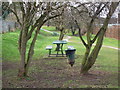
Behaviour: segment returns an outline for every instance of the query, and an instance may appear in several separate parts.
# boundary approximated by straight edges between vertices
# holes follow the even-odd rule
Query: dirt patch
[[[98,87],[105,88],[113,86],[117,86],[117,82],[118,78],[117,77],[117,73],[113,73],[108,71],[108,72],[100,70],[91,70],[89,75],[81,76],[80,73],[80,64],[76,64],[72,67],[71,68],[69,64],[68,66],[67,60],[64,58],[60,59],[62,58],[57,59],[53,58],[46,59],[44,58],[45,59],[36,60],[32,61],[29,71],[29,77],[25,80],[21,80],[18,78],[17,77],[17,71],[18,63],[12,62],[4,62],[3,65],[3,76],[4,74],[3,81],[3,87],[6,88],[26,88],[59,88],[57,87],[65,88],[69,87],[70,88],[79,88],[94,87]]]
[[[19,67],[19,63],[7,61],[3,61],[2,64],[2,68],[3,72],[5,70],[15,69]]]

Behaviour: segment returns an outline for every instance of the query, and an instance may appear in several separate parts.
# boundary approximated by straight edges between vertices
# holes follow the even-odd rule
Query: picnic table
[[[56,56],[61,55],[57,53],[59,53],[59,51],[60,51],[63,57],[64,53],[63,52],[63,45],[66,44],[67,44],[67,42],[63,40],[57,40],[52,42],[54,43],[52,44],[56,44],[57,46],[56,50],[57,52]]]

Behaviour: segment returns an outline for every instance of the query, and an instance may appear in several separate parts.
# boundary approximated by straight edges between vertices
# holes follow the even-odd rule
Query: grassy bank
[[[110,46],[118,48],[119,45],[120,47],[120,43],[117,42],[120,42],[120,40],[118,40],[111,38],[104,37],[103,45]],[[71,41],[72,40],[74,42],[81,42],[80,38],[78,37],[72,37]],[[83,38],[86,42],[86,36],[83,36]]]
[[[18,61],[20,57],[19,55],[18,48],[18,44],[19,30],[16,30],[18,31],[3,34],[2,37],[2,54],[3,60],[14,61]],[[58,39],[58,36],[53,36],[52,34],[41,30],[40,34],[38,35],[37,40],[35,46],[35,50],[34,48],[35,52],[33,58],[33,60],[39,59],[48,54],[48,51],[45,50],[45,47],[48,45],[53,45],[54,48],[57,46],[52,44],[52,42]],[[97,63],[102,64],[100,63],[106,64],[107,62],[110,66],[112,61],[112,65],[117,66],[118,52],[117,50],[106,48],[102,48],[98,57]],[[83,56],[85,51],[85,49],[79,38],[80,37],[76,37],[72,36],[73,37],[69,40],[72,41],[67,43],[69,44],[65,45],[64,44],[64,49],[68,48],[66,47],[70,45],[71,45],[75,47],[77,49],[76,53],[79,57],[79,55]],[[114,39],[106,38],[105,39],[103,44],[106,45],[117,47],[118,47],[118,41]],[[78,58],[78,62],[81,62],[82,60],[82,58]],[[30,40],[27,46],[28,48],[30,45],[31,40]],[[50,29],[54,27],[49,27]],[[84,38],[85,39],[86,39],[85,35]]]
[[[2,54],[3,60],[14,61],[18,61],[20,57],[19,55],[18,48],[18,44],[19,30],[16,30],[18,31],[3,34],[2,37]],[[45,32],[41,30],[41,31],[37,38],[34,50],[35,52],[33,58],[36,59],[37,59],[44,56],[44,55],[48,53],[49,52],[45,50],[45,47],[48,45],[52,45],[52,43],[55,39],[56,41],[58,37],[56,36],[52,36],[52,34]],[[30,40],[29,41],[27,47],[31,46],[30,45],[30,43],[32,39]]]

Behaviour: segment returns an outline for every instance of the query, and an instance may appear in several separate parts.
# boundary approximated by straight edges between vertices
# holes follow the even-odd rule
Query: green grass
[[[16,30],[18,31],[3,34],[2,37],[2,56],[3,60],[14,61],[18,61],[20,57],[18,49],[18,44],[19,30]],[[48,54],[48,51],[45,50],[45,48],[47,45],[51,45],[54,40],[57,40],[57,37],[55,36],[51,36],[53,35],[46,32],[42,31],[41,32],[38,36],[36,42],[34,50],[34,54],[33,58],[36,59],[38,59],[46,54]],[[27,47],[29,47],[32,39],[30,39],[28,43]]]
[[[40,34],[44,36],[51,36],[52,34],[53,33],[46,32],[42,30],[40,30]]]
[[[116,47],[118,48],[120,45],[120,43],[117,42],[120,42],[120,40],[118,40],[111,38],[104,38],[103,46],[104,45],[106,45]]]
[[[42,29],[45,29],[51,31],[56,31],[56,28],[53,26],[48,26],[50,27],[46,26],[43,26]]]
[[[100,68],[108,70],[113,70],[115,68],[115,72],[116,71],[119,69],[115,67],[117,67],[118,67],[118,50],[113,49],[109,48],[102,47],[102,49],[101,49],[97,59],[96,62],[96,64],[104,66],[102,67],[100,67]],[[75,44],[72,45],[75,46],[77,49],[76,53],[79,55],[80,53],[80,55],[84,55],[85,49],[83,45],[84,44],[79,43],[81,44],[77,44],[80,42],[81,42],[79,38],[77,37],[72,37],[72,39],[70,40],[74,41]],[[108,45],[114,47],[118,47],[118,40],[113,39],[109,38],[105,38],[104,41],[103,45]],[[86,39],[85,35],[84,37],[83,35],[84,39]],[[79,60],[82,61],[82,59]],[[104,67],[106,66],[107,66],[109,67]],[[75,42],[79,42],[77,43]]]
[[[47,32],[41,30],[39,35],[38,35],[34,50],[35,51],[34,53],[33,60],[36,60],[37,63],[33,64],[32,65],[29,70],[29,73],[33,74],[33,79],[35,76],[40,74],[40,76],[38,77],[44,78],[43,82],[43,86],[45,82],[46,83],[50,86],[51,84],[56,86],[58,84],[54,81],[52,81],[47,78],[55,77],[57,81],[57,79],[61,79],[61,83],[63,84],[63,87],[69,87],[67,86],[76,87],[85,88],[90,86],[91,87],[99,87],[99,85],[84,85],[89,81],[85,81],[83,85],[83,81],[79,81],[79,71],[80,67],[84,54],[85,50],[84,45],[79,42],[81,42],[79,38],[80,37],[76,37],[72,36],[73,37],[69,40],[73,42],[68,42],[65,46],[64,44],[64,49],[65,49],[70,45],[75,47],[76,49],[75,66],[74,64],[73,68],[69,67],[69,66],[66,61],[66,60],[57,58],[48,60],[43,58],[44,56],[48,55],[48,51],[44,48],[48,45],[53,45],[54,50],[56,46],[57,45],[52,44],[53,41],[58,39],[58,36],[54,36],[51,34]],[[111,72],[109,76],[106,80],[109,79],[108,81],[112,81],[112,83],[108,84],[108,87],[118,87],[116,86],[117,81],[116,78],[118,67],[118,50],[107,48],[103,47],[100,52],[97,59],[95,64],[92,68],[92,70],[107,72]],[[2,34],[2,55],[3,61],[10,61],[17,62],[20,60],[20,56],[18,50],[18,44],[19,30],[16,30],[18,31]],[[118,40],[107,38],[105,38],[104,41],[104,45],[107,45],[117,47],[118,43]],[[7,75],[5,76],[12,79],[7,79],[9,80],[13,80],[12,77],[16,75],[17,71],[18,70],[14,71],[14,69],[6,70],[8,71],[4,71],[4,75]],[[77,79],[72,80],[74,76],[73,77],[69,76],[72,74],[76,74]],[[32,39],[30,39],[28,43],[27,48],[30,46],[30,43]],[[67,80],[63,80],[67,77],[70,78]],[[43,72],[46,75],[41,76]],[[85,35],[84,37],[83,35],[84,39],[86,39]],[[15,84],[16,86],[16,82],[14,78]],[[17,81],[19,87],[19,81]],[[38,78],[34,80],[39,80]],[[32,73],[36,73],[35,75]],[[51,28],[50,26],[49,28]],[[28,81],[27,83],[29,83]],[[114,84],[115,82],[115,86]],[[13,87],[12,85],[11,87]],[[102,87],[101,85],[100,87]],[[47,72],[49,73],[46,73]],[[48,79],[45,79],[46,78]]]
[[[2,54],[3,60],[18,61],[20,57],[18,50],[18,44],[19,30],[16,30],[18,31],[3,34],[2,37]],[[43,56],[48,54],[48,51],[45,50],[45,47],[48,45],[52,45],[52,43],[53,41],[58,39],[58,36],[51,36],[53,35],[49,33],[41,30],[39,35],[38,36],[35,46],[35,52],[33,58],[34,59],[39,59],[43,57]],[[108,64],[109,64],[110,67],[115,66],[117,66],[118,52],[117,50],[106,48],[102,48],[102,50],[101,50],[96,63],[105,65]],[[69,39],[74,42],[70,42],[66,45],[64,45],[64,49],[68,48],[66,47],[70,45],[71,45],[75,47],[77,49],[76,54],[81,56],[81,58],[79,58],[75,61],[80,62],[82,61],[83,54],[84,56],[85,49],[83,45],[84,44],[78,43],[81,42],[79,38],[80,37],[73,37],[72,35],[72,39]],[[107,45],[117,47],[118,41],[118,40],[107,38],[105,38],[104,41],[104,45]],[[28,48],[30,45],[31,39],[28,43]],[[57,45],[53,45],[55,49],[56,46]],[[84,39],[86,39],[85,35],[84,37],[83,35]],[[46,27],[45,25],[44,27]],[[51,27],[50,28],[51,30]]]
[[[16,30],[18,31],[3,34],[2,37],[2,54],[3,60],[17,61],[21,58],[20,57],[18,50],[18,44],[19,30]],[[48,54],[48,51],[44,48],[48,45],[53,45],[55,49],[55,47],[57,46],[52,44],[53,41],[58,39],[58,36],[52,36],[52,34],[41,30],[39,35],[38,35],[34,50],[35,51],[34,54],[33,59],[39,59]],[[111,68],[113,66],[117,67],[118,59],[118,51],[113,49],[106,48],[102,48],[99,55],[97,59],[97,62],[96,63],[101,65],[102,64],[104,66],[109,65]],[[66,45],[64,45],[64,49],[65,49],[70,45],[74,46],[77,50],[76,49],[76,54],[82,58],[77,58],[76,61],[77,62],[81,63],[85,50],[84,46],[82,46],[84,45],[78,42],[81,42],[79,38],[80,37],[76,37],[72,36],[72,39],[69,39],[74,42],[70,42]],[[106,45],[117,47],[118,41],[118,40],[107,38],[105,38],[103,44]],[[30,43],[32,39],[28,42],[27,48],[28,47],[30,46]],[[87,37],[83,36],[84,39],[87,39],[85,38]],[[52,28],[50,27],[49,27],[50,29]],[[46,27],[45,25],[44,27]]]
[[[105,36],[103,43],[103,45],[115,47],[119,48],[118,47],[120,44],[120,43],[117,42],[120,42],[120,40],[118,40],[111,38],[106,38]],[[71,40],[75,42],[81,42],[80,38],[79,37],[75,37],[73,35]],[[83,38],[86,42],[86,36],[83,36]]]
[[[118,67],[117,69],[118,65],[118,50],[110,49],[106,48],[102,48],[97,59],[97,60],[96,64],[101,67],[98,68],[101,69],[108,71],[118,71]]]
[[[17,32],[6,33],[2,35],[2,56],[3,60],[17,61],[19,60],[20,56],[18,50],[18,41],[17,43],[19,35],[19,31],[15,31]]]

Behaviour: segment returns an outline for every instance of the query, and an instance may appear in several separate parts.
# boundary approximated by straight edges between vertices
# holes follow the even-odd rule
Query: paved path
[[[41,30],[51,33],[55,33],[51,31],[44,29],[41,28]],[[56,33],[58,34],[60,33],[55,32]]]
[[[120,48],[118,48],[110,46],[102,45],[102,47],[112,48],[113,49],[120,50]]]
[[[102,45],[102,47],[110,48],[113,49],[120,50],[120,48],[118,48],[110,46]],[[68,39],[73,38],[70,36],[65,36],[67,37],[63,40],[65,40],[68,42],[72,42]],[[81,42],[80,42],[81,44],[83,43]],[[94,46],[96,45],[94,44],[93,44]]]
[[[51,33],[52,33],[54,32],[44,29],[41,28],[41,30]]]
[[[62,40],[66,40],[67,42],[71,42],[69,39],[73,37],[65,35],[65,38]]]

